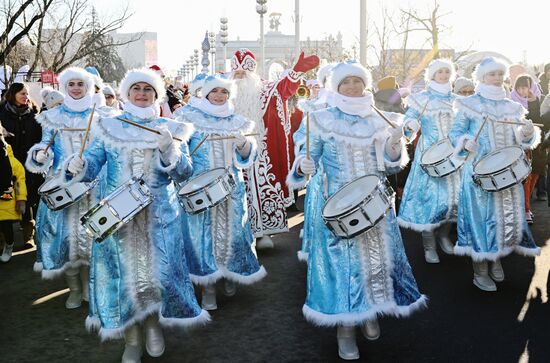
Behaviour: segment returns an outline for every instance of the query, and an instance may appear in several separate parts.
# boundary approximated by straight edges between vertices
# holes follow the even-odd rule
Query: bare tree
[[[442,25],[440,19],[451,13],[448,12],[440,15],[440,5],[438,0],[434,0],[433,7],[428,11],[429,15],[422,15],[416,9],[402,10],[402,13],[409,17],[416,24],[417,28],[412,28],[408,31],[421,31],[429,33],[429,37],[428,40],[431,44],[432,49],[434,53],[433,58],[439,58],[439,53],[440,33],[448,29],[445,25]]]
[[[374,78],[377,79],[387,76],[391,66],[391,62],[389,50],[390,50],[390,42],[395,36],[395,27],[392,20],[393,15],[388,13],[387,7],[382,7],[382,19],[380,24],[373,22],[375,40],[378,47],[371,45],[375,50],[375,54],[379,65],[373,71]]]

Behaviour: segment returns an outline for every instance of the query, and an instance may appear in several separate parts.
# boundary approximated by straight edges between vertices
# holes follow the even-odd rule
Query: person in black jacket
[[[27,86],[21,83],[12,83],[4,95],[4,99],[0,104],[0,119],[4,128],[13,135],[6,137],[6,142],[11,145],[16,159],[24,165],[27,158],[27,152],[33,145],[41,141],[42,135],[42,128],[36,121],[36,116],[39,112],[39,108],[29,97],[29,92]],[[22,224],[24,233],[24,241],[29,242],[33,239],[34,233],[34,218],[39,203],[38,188],[44,181],[41,175],[26,172],[26,178],[28,197],[27,205]]]

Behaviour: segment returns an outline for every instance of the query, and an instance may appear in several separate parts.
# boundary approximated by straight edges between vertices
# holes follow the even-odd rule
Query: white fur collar
[[[479,94],[483,97],[491,100],[498,101],[502,100],[506,98],[506,91],[503,87],[499,87],[491,85],[488,85],[484,83],[478,83],[475,88],[475,92]]]
[[[75,112],[82,112],[92,107],[92,103],[93,97],[91,94],[87,93],[86,95],[79,99],[75,99],[71,97],[71,96],[67,94],[64,99],[63,104],[69,109]]]
[[[200,101],[196,103],[195,107],[207,114],[217,117],[228,117],[234,114],[235,110],[233,104],[229,100],[222,105],[215,105],[210,102],[206,97],[200,99]]]
[[[229,135],[238,132],[248,133],[254,131],[254,123],[239,115],[234,114],[228,117],[218,117],[205,113],[198,108],[188,107],[187,112],[181,114],[177,121],[186,121],[191,123],[196,129],[209,134]]]
[[[154,104],[148,107],[139,107],[129,102],[126,102],[123,107],[125,112],[128,112],[133,115],[141,119],[148,120],[148,119],[157,118],[160,116],[160,107],[158,103],[154,103]]]
[[[462,112],[473,118],[481,118],[485,114],[496,120],[519,120],[524,116],[526,111],[524,109],[521,105],[508,99],[497,101],[487,99],[478,94],[464,98],[455,100],[455,106],[458,112]]]

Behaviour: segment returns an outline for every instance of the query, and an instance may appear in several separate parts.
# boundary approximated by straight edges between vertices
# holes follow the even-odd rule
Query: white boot
[[[355,330],[355,326],[337,326],[337,333],[338,349],[339,357],[345,360],[355,360],[359,359],[359,351],[356,343]]]
[[[215,284],[211,284],[202,288],[202,302],[201,304],[203,309],[210,311],[215,310],[217,309],[216,294],[216,288]]]
[[[147,352],[151,357],[160,357],[164,353],[165,349],[165,344],[162,329],[159,323],[158,315],[154,314],[147,317],[144,323],[145,340],[145,344]]]
[[[497,288],[493,280],[489,277],[488,272],[488,263],[486,260],[481,262],[472,261],[473,265],[474,275],[473,284],[480,289],[484,291],[496,291]]]
[[[489,274],[492,279],[497,282],[501,282],[503,281],[505,277],[502,265],[501,264],[500,259],[498,259],[491,263],[490,267]]]
[[[78,269],[68,268],[65,272],[65,276],[67,284],[70,290],[69,296],[66,301],[65,305],[67,309],[73,309],[77,308],[81,306],[82,298],[82,291],[81,282]]]
[[[361,326],[361,330],[364,336],[367,340],[372,340],[370,341],[377,340],[380,336],[380,328],[378,320],[375,318],[372,320],[368,320],[362,325]]]
[[[422,236],[424,252],[425,259],[427,263],[435,264],[440,262],[439,257],[437,253],[436,248],[435,236],[433,232],[429,231],[423,231]]]
[[[436,237],[443,252],[449,255],[453,255],[454,253],[454,245],[450,238],[450,232],[452,225],[451,223],[445,223],[437,229],[436,233]]]
[[[13,251],[14,244],[13,241],[10,245],[8,242],[5,242],[4,247],[2,253],[0,257],[0,261],[6,263],[11,259]]]
[[[225,279],[224,284],[224,295],[228,296],[228,297],[236,295],[237,287],[235,283],[235,282]]]
[[[122,358],[121,363],[140,363],[142,354],[142,339],[140,326],[138,324],[134,324],[126,329],[124,333],[125,343],[125,349]]]
[[[89,302],[89,266],[84,265],[80,267],[80,275],[82,290],[82,300],[88,302]]]
[[[256,249],[269,249],[274,248],[274,244],[270,236],[269,235],[265,235],[262,237],[260,237],[256,239]]]

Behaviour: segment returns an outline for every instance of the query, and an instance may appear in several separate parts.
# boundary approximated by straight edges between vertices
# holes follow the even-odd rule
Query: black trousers
[[[5,221],[0,221],[0,234],[3,234],[5,242],[10,244],[14,243],[14,239],[13,226],[12,226],[15,221],[9,220],[3,220]]]

